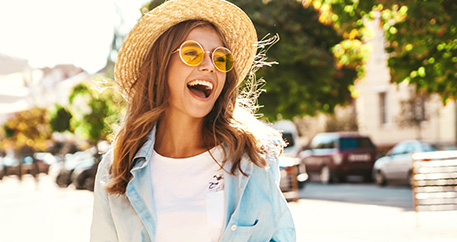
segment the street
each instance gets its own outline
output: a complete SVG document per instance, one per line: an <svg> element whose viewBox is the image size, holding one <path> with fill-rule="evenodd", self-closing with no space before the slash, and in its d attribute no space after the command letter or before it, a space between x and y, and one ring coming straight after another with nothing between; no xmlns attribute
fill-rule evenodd
<svg viewBox="0 0 457 242"><path fill-rule="evenodd" d="M409 187L401 186L394 186L380 187L373 184L369 184L354 180L347 183L326 185L314 182L308 183L300 192L300 201L289 203L294 216L297 232L297 241L383 242L403 241L422 242L428 241L432 242L457 241L457 211L437 212L427 212L415 213L413 208L412 191Z"/></svg>
<svg viewBox="0 0 457 242"><path fill-rule="evenodd" d="M398 186L388 187L378 187L373 184L367 184L355 181L349 183L326 185L310 182L300 191L300 199L296 202L289 203L295 222L297 230L297 241L379 242L384 241L421 242L426 241L440 242L457 241L457 211L445 212L424 212L416 214L413 210L412 203L412 193L410 188ZM19 242L26 241L51 242L56 241L80 242L89 240L89 231L92 213L92 193L87 191L78 191L71 187L66 189L59 188L55 185L50 176L41 175L37 184L32 176L26 175L21 182L15 176L3 178L0 182L0 224L1 233L0 242Z"/></svg>

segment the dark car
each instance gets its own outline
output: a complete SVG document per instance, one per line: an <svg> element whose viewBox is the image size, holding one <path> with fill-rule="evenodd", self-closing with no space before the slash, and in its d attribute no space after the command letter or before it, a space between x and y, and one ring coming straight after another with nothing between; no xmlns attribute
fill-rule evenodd
<svg viewBox="0 0 457 242"><path fill-rule="evenodd" d="M75 168L72 174L72 182L74 185L76 189L83 189L91 191L94 191L95 179L96 173L98 168L99 160L102 158L96 158L98 157L94 156L94 162L89 162Z"/></svg>
<svg viewBox="0 0 457 242"><path fill-rule="evenodd" d="M386 156L381 157L375 162L373 170L373 176L377 185L383 186L389 183L394 183L407 185L411 185L412 173L412 153L417 152L427 152L436 151L435 147L428 143L417 140L406 140L395 145L392 149L387 152Z"/></svg>
<svg viewBox="0 0 457 242"><path fill-rule="evenodd" d="M377 155L377 149L368 136L364 136L357 133L320 133L315 136L308 147L304 151L300 152L301 162L304 163L309 174L319 174L321 183L344 182L348 176L352 175L361 176L368 182L372 180L372 168Z"/></svg>

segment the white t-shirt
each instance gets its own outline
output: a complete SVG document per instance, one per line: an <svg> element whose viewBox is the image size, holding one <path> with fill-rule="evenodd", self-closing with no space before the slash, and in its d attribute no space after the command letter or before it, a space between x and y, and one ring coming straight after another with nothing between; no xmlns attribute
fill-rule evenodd
<svg viewBox="0 0 457 242"><path fill-rule="evenodd" d="M154 151L150 164L153 194L153 198L157 220L156 241L161 242L191 241L208 242L219 241L223 227L224 221L224 188L223 171L208 152L193 157L180 159L164 157ZM220 162L223 157L223 152L220 146L210 150L213 157Z"/></svg>

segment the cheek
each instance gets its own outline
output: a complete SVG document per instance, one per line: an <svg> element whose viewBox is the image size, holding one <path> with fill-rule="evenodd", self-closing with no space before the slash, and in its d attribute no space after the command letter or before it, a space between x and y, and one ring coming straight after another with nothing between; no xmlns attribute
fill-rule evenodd
<svg viewBox="0 0 457 242"><path fill-rule="evenodd" d="M218 95L219 95L223 89L227 80L226 77L227 79L227 74L222 72L218 72L217 75L218 80L220 81L220 85L218 87L218 91L217 89Z"/></svg>
<svg viewBox="0 0 457 242"><path fill-rule="evenodd" d="M167 78L167 84L170 89L170 90L177 89L175 90L182 89L182 88L185 82L186 78L189 74L189 69L185 66L181 65L180 60L175 61L171 60L169 64L166 76Z"/></svg>

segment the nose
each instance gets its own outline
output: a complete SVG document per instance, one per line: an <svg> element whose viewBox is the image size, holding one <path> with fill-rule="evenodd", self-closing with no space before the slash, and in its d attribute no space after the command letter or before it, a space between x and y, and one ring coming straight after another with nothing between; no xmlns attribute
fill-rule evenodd
<svg viewBox="0 0 457 242"><path fill-rule="evenodd" d="M198 68L199 68L200 71L204 71L213 72L215 71L215 67L212 61L212 57L211 54L213 54L209 51L205 51L204 56L204 57Z"/></svg>

